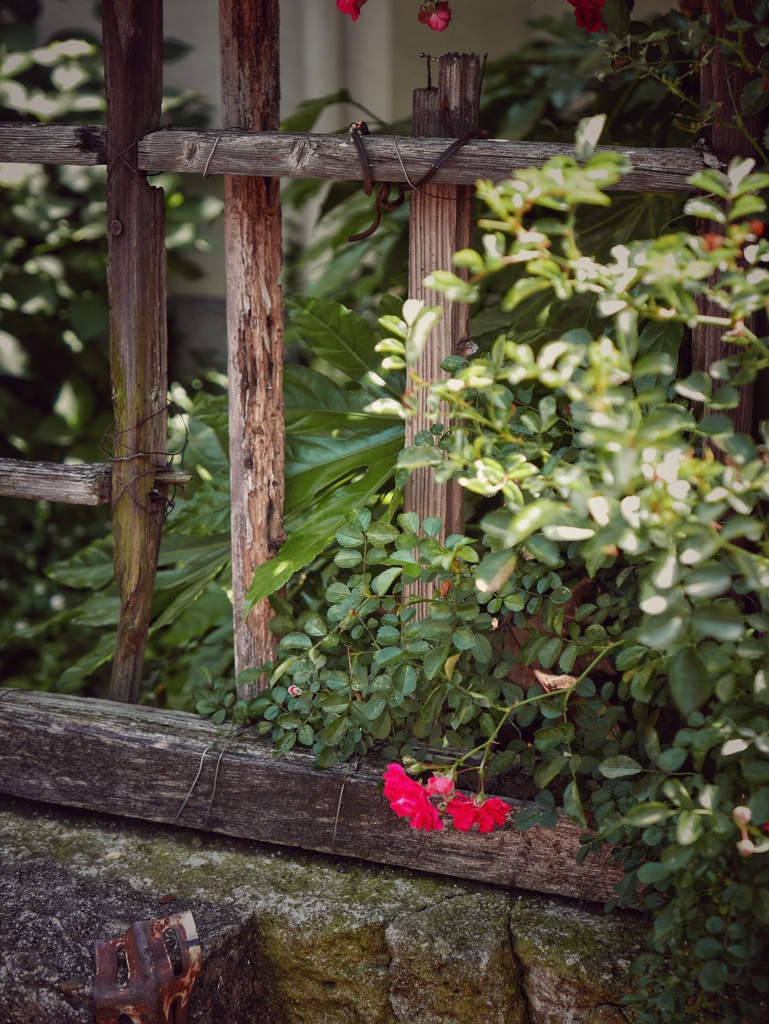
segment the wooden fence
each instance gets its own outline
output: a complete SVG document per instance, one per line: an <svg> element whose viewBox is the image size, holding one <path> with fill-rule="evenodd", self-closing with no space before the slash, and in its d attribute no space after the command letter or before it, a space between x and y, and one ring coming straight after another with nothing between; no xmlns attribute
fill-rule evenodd
<svg viewBox="0 0 769 1024"><path fill-rule="evenodd" d="M312 772L310 756L296 752L275 763L264 746L187 715L130 706L138 699L167 490L181 479L167 460L164 214L162 192L148 184L147 171L224 174L235 655L236 672L270 658L269 607L264 601L243 621L243 599L255 568L276 552L282 541L283 463L281 243L280 177L364 180L365 172L351 136L279 133L278 0L219 0L223 125L208 131L159 127L162 80L162 0L116 0L103 5L107 127L0 123L0 160L106 166L111 355L115 423L112 456L104 465L66 466L0 459L0 495L112 506L121 614L109 697L120 704L0 689L0 792L257 839L588 899L606 900L620 873L597 858L575 865L580 830L562 816L554 830L502 831L483 840L454 831L426 837L413 833L385 807L376 790L376 773L367 766ZM438 264L449 270L452 252L472 244L472 185L478 178L502 180L517 167L539 163L572 147L473 139L439 167L427 192L411 196L410 291L420 298L424 275ZM364 138L371 176L378 181L418 180L446 150L446 140L476 126L479 78L477 57L452 54L440 60L439 86L415 94L415 137ZM686 178L706 164L698 150L622 149L632 168L618 187L638 191L687 191ZM406 499L421 517L436 515L460 529L461 507L457 495L417 477ZM428 379L469 329L459 308L449 309L417 372ZM699 367L719 356L720 338L706 336L694 346ZM741 143L718 136L711 143L716 154L738 152ZM725 104L718 74L703 87ZM713 19L721 15L716 0L706 0Z"/></svg>

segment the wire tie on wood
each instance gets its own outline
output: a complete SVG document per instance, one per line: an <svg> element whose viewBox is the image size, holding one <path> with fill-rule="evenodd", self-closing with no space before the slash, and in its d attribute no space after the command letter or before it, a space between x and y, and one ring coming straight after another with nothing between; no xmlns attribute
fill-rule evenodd
<svg viewBox="0 0 769 1024"><path fill-rule="evenodd" d="M483 129L471 129L466 131L455 140L444 150L433 164L431 164L427 171L412 187L417 190L424 187L444 164L460 149L466 145L469 141L475 138L488 139L488 132Z"/></svg>
<svg viewBox="0 0 769 1024"><path fill-rule="evenodd" d="M130 143L119 153L115 153L112 147L107 142L107 147L113 157L107 169L110 170L118 160L121 160L130 171L137 174L140 173L138 167L130 164L125 158L125 154L135 146L137 146L142 139L138 139Z"/></svg>
<svg viewBox="0 0 769 1024"><path fill-rule="evenodd" d="M332 839L331 853L334 853L342 800L345 787L348 776L343 779L339 795L334 825L334 829ZM353 773L357 773L359 770L362 758L362 754L358 756Z"/></svg>
<svg viewBox="0 0 769 1024"><path fill-rule="evenodd" d="M240 734L250 727L250 723L239 727L227 737L217 760L211 795L204 819L203 828L207 828L209 818L213 805L217 789L219 772L222 759L228 748L236 739Z"/></svg>
<svg viewBox="0 0 769 1024"><path fill-rule="evenodd" d="M223 135L228 131L242 131L247 130L239 126L231 126L226 128L222 128L219 132L214 142L211 150L206 161L202 175L203 180L209 176L209 166L220 141Z"/></svg>
<svg viewBox="0 0 769 1024"><path fill-rule="evenodd" d="M218 743L224 740L224 749L221 754L227 749L227 743L231 742L239 734L250 727L243 724L240 728L228 733L224 736L218 736L210 742L201 756L201 760L198 766L198 771L187 791L186 795L174 817L174 825L178 821L188 803L190 798L195 792L195 788L203 772L203 768L208 752ZM219 764L222 760L219 754L219 763L217 763L213 790L206 814L206 822L210 813L216 791L216 782L219 772Z"/></svg>

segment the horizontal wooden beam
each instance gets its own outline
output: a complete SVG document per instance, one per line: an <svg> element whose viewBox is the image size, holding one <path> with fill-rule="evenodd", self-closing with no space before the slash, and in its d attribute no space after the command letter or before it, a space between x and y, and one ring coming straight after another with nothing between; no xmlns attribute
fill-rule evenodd
<svg viewBox="0 0 769 1024"><path fill-rule="evenodd" d="M172 171L203 174L255 175L342 180L363 180L361 163L349 134L332 135L265 132L169 129L146 135L139 145L139 166L146 171ZM538 165L555 155L574 155L574 146L497 140L472 140L442 164L432 181L450 184L473 184L479 179L504 180L517 168ZM705 166L700 152L689 149L627 149L615 147L598 147L620 153L630 161L633 170L623 177L618 189L637 191L694 191L685 179ZM374 180L389 182L417 181L440 157L448 145L447 140L393 136L369 136L363 139Z"/></svg>
<svg viewBox="0 0 769 1024"><path fill-rule="evenodd" d="M90 166L106 163L106 129L102 126L84 126L55 124L0 122L0 162L15 162Z"/></svg>
<svg viewBox="0 0 769 1024"><path fill-rule="evenodd" d="M550 894L602 902L614 896L613 886L623 874L607 857L590 857L580 866L575 861L581 830L562 815L552 831L536 827L522 834L509 825L489 835L463 834L451 828L428 834L412 830L390 810L379 789L382 765L346 765L322 771L313 769L311 753L297 750L274 761L269 744L244 735L229 740L227 727L217 727L191 714L66 696L0 688L0 793L167 824L176 824L244 838ZM516 811L524 805L511 800Z"/></svg>
<svg viewBox="0 0 769 1024"><path fill-rule="evenodd" d="M168 128L146 135L139 144L139 167L145 171L345 180L363 180L362 168L350 135L205 130ZM105 129L95 126L80 126L0 123L0 161L58 164L91 165L107 162ZM473 184L479 179L504 180L517 168L539 165L555 155L574 155L574 146L499 140L473 140L452 156L437 172L433 181L448 184ZM617 188L630 191L693 191L686 178L705 167L701 152L693 149L655 149L598 147L623 154L630 162L633 170L623 177ZM447 140L389 136L369 136L364 142L375 181L414 182L443 154Z"/></svg>
<svg viewBox="0 0 769 1024"><path fill-rule="evenodd" d="M84 505L109 504L111 492L111 468L110 464L66 465L10 459L0 459L0 496L53 501Z"/></svg>
<svg viewBox="0 0 769 1024"><path fill-rule="evenodd" d="M112 467L109 463L101 464L66 465L52 463L0 458L0 496L88 505L110 504L111 499ZM189 474L169 470L158 472L155 476L155 483L164 486L182 486L191 480Z"/></svg>

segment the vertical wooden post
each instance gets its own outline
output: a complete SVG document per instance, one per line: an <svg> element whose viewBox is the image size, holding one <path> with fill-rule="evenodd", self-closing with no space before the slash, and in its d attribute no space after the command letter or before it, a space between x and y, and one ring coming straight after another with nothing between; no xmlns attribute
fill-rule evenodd
<svg viewBox="0 0 769 1024"><path fill-rule="evenodd" d="M717 157L726 165L733 156L757 157L756 151L746 134L756 140L760 138L768 119L762 114L742 118L745 133L736 124L739 114L741 93L750 80L746 71L734 62L717 45L701 72L700 96L702 108L706 110L714 103L716 112L709 128L709 146ZM722 339L723 331L719 326L706 324L696 327L693 340L693 367L707 372L713 363L734 353L734 347ZM704 8L709 20L711 34L720 39L728 39L727 22L750 12L752 5L744 0L736 0L733 12L729 15L717 0L705 0ZM754 384L742 385L740 406L730 412L737 431L751 434L756 420L756 389ZM762 51L754 39L745 38L746 51L756 66L760 60ZM722 316L724 311L717 306L704 301L700 303L700 312L705 315ZM717 230L711 221L700 224L702 233ZM764 415L767 410L762 408L759 415Z"/></svg>
<svg viewBox="0 0 769 1024"><path fill-rule="evenodd" d="M474 187L437 184L431 181L425 188L411 192L409 262L409 297L423 299L427 305L443 306L444 314L413 369L420 378L428 381L441 376L440 363L449 356L456 353L458 344L469 337L469 306L449 302L440 294L426 288L423 283L427 274L435 269L453 270L453 253L472 245L474 226ZM413 136L455 138L477 126L480 89L480 60L477 55L447 54L439 59L439 87L415 90L413 114ZM421 517L440 516L445 524L444 536L463 532L464 525L462 489L453 480L446 486L437 484L430 469L415 471L407 482L404 507ZM412 444L416 433L429 427L426 411L426 392L419 391L419 413L406 423L406 446Z"/></svg>
<svg viewBox="0 0 769 1024"><path fill-rule="evenodd" d="M279 179L245 176L225 176L225 237L226 253L230 446L232 497L232 555L236 674L273 657L274 640L268 628L271 611L267 600L262 601L244 622L244 598L255 568L276 553L282 542L284 435L282 388L282 300L279 279L282 263ZM279 0L220 0L221 77L223 126L259 130L279 129ZM241 687L241 696L249 696L257 686Z"/></svg>
<svg viewBox="0 0 769 1024"><path fill-rule="evenodd" d="M110 349L114 414L113 470L112 486L116 577L122 603L110 692L111 699L134 703L138 699L166 496L154 483L155 472L166 465L167 438L166 419L167 393L165 289L165 215L163 191L149 186L145 174L137 170L137 141L158 127L162 95L162 0L125 0L103 4L103 25L108 156L107 211L109 250Z"/></svg>

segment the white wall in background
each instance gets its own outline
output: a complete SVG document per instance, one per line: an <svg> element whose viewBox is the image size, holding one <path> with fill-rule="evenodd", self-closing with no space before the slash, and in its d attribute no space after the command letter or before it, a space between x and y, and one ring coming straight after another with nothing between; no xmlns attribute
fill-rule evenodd
<svg viewBox="0 0 769 1024"><path fill-rule="evenodd" d="M356 23L336 11L335 0L281 0L281 40L283 115L290 114L300 100L325 95L345 85L359 101L385 120L410 115L412 90L425 84L425 62L418 56L422 50L437 55L447 51L488 53L491 60L517 48L527 34L525 21L548 14L559 15L571 10L566 0L452 0L453 22L444 34L435 33L417 22L418 0L369 0ZM211 124L219 124L218 0L164 0L165 33L193 46L187 57L166 66L166 79L171 86L198 89L213 106ZM84 27L98 35L101 27L93 15L94 0L43 0L43 31L50 34L63 28ZM644 11L669 6L662 0L638 0ZM337 127L345 118L328 117L324 127Z"/></svg>

